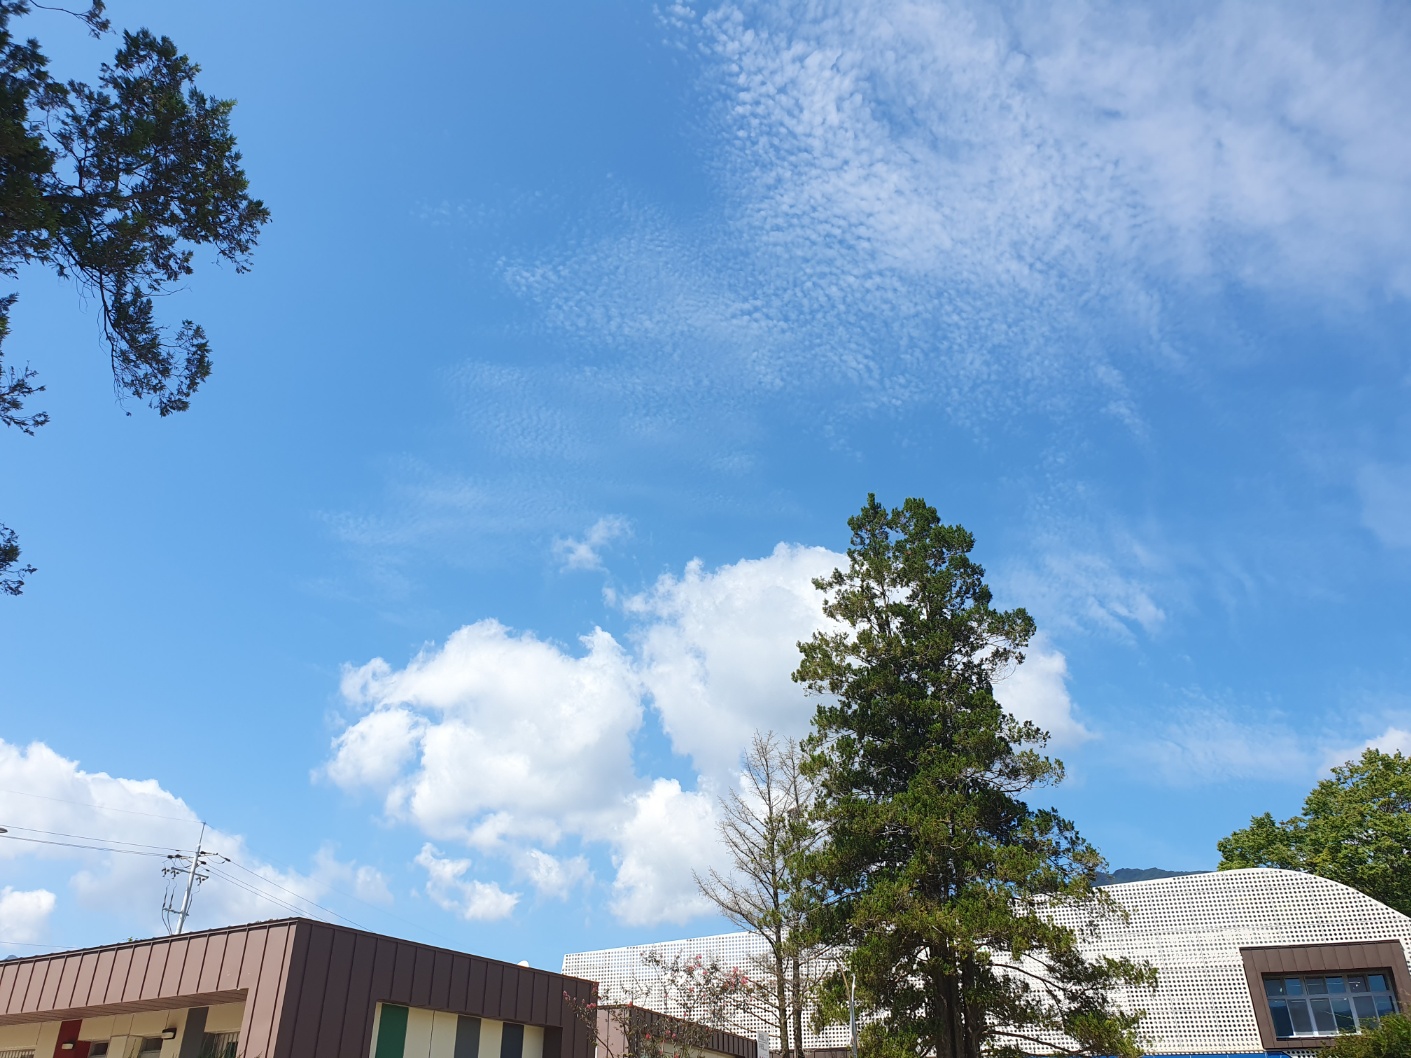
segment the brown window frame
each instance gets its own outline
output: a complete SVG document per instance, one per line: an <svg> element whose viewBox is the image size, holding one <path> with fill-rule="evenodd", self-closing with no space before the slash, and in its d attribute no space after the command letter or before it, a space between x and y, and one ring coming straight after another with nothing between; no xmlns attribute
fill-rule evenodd
<svg viewBox="0 0 1411 1058"><path fill-rule="evenodd" d="M1265 976L1282 976L1390 972L1399 1011L1411 1011L1411 977L1404 948L1399 940L1378 941L1307 945L1259 947L1243 947L1240 951L1251 999L1263 1046L1267 1050L1285 1050L1291 1046L1304 1049L1327 1046L1336 1041L1337 1036L1301 1036L1282 1039L1276 1036L1264 984Z"/></svg>

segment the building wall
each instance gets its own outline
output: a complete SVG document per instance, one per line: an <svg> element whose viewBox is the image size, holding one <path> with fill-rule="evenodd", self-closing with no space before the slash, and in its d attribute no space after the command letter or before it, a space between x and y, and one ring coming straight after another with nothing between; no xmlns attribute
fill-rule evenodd
<svg viewBox="0 0 1411 1058"><path fill-rule="evenodd" d="M162 1041L160 1058L179 1058L186 1053L194 1054L204 1033L239 1032L244 1011L244 1003L232 1003L209 1008L174 1007L123 1014L93 1016L80 1019L58 1019L0 1026L0 1052L33 1050L37 1058L54 1054L63 1028L67 1024L71 1031L63 1038L75 1042L74 1055L79 1058L87 1053L87 1046L98 1041L109 1044L109 1058L123 1058L144 1039L159 1037L167 1030L174 1030L174 1037ZM189 1044L185 1042L193 1010L200 1010L204 1016L190 1025L193 1039Z"/></svg>
<svg viewBox="0 0 1411 1058"><path fill-rule="evenodd" d="M309 920L292 919L0 963L0 1031L14 1029L45 1058L52 1054L57 1025L72 1025L77 1032L88 1019L159 1015L180 1029L195 1007L212 1016L215 1008L239 1002L239 1058L339 1058L371 1054L377 1011L381 1003L424 1011L434 1029L433 1012L526 1026L527 1058L590 1058L587 1027L580 1025L566 996L581 1004L593 998L594 984L553 973ZM195 1058L183 1049L179 1053L164 1046L161 1058ZM420 1013L411 1025L420 1034L424 1019Z"/></svg>
<svg viewBox="0 0 1411 1058"><path fill-rule="evenodd" d="M1267 868L1253 868L1113 885L1106 889L1127 913L1129 919L1104 922L1087 948L1092 953L1143 959L1157 966L1160 982L1156 992L1131 992L1120 997L1129 1008L1148 1010L1145 1030L1153 1039L1152 1054L1253 1053L1264 1051L1240 949L1363 941L1396 940L1404 953L1411 951L1411 919L1348 887L1313 875ZM1076 926L1080 916L1076 911L1062 911L1055 917Z"/></svg>
<svg viewBox="0 0 1411 1058"><path fill-rule="evenodd" d="M5 962L0 965L0 1026L28 1022L47 1022L244 1002L241 1027L242 1055L263 1056L272 1053L286 982L286 969L293 951L298 922L278 921Z"/></svg>
<svg viewBox="0 0 1411 1058"><path fill-rule="evenodd" d="M668 958L700 956L718 961L725 969L738 968L757 978L768 950L764 940L754 933L740 932L612 949L568 954L563 961L564 973L599 981L605 1002L622 1003L636 998L649 989L651 970L643 963L643 955L658 952ZM830 1026L819 1032L812 1031L805 1017L804 1047L814 1049L848 1046L850 1039L848 1025ZM766 1019L745 1013L732 1030L754 1040L762 1032L769 1032L772 1048L779 1049L779 1038ZM680 1008L662 1010L667 1014L679 1016L686 1012Z"/></svg>
<svg viewBox="0 0 1411 1058"><path fill-rule="evenodd" d="M1134 990L1117 994L1126 1008L1147 1010L1144 1027L1151 1040L1150 1053L1175 1055L1257 1053L1265 1052L1240 949L1316 944L1393 940L1411 954L1411 919L1352 889L1310 874L1257 867L1105 886L1127 917L1107 920L1084 946L1090 955L1124 956L1153 963L1161 979L1156 993ZM641 956L648 951L717 957L725 966L746 966L764 951L763 940L751 934L737 933L566 955L564 972L600 981L606 995L623 996L645 971ZM806 1024L804 1046L809 1049L846 1047L849 1039L846 1024L810 1034ZM1062 909L1054 917L1076 927L1084 919L1080 909ZM766 1026L759 1019L747 1019L735 1031L753 1034Z"/></svg>
<svg viewBox="0 0 1411 1058"><path fill-rule="evenodd" d="M542 1026L510 1024L495 1019L475 1018L419 1008L410 1008L395 1004L379 1004L374 1019L373 1041L369 1058L544 1058L545 1031Z"/></svg>

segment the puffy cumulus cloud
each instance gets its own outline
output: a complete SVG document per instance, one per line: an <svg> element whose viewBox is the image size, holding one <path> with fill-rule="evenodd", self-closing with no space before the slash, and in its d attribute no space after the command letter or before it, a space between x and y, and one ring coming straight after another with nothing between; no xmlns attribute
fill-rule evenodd
<svg viewBox="0 0 1411 1058"><path fill-rule="evenodd" d="M6 886L0 889L0 950L8 950L18 946L30 945L39 941L44 934L56 903L56 894L45 889L19 890Z"/></svg>
<svg viewBox="0 0 1411 1058"><path fill-rule="evenodd" d="M1067 687L1068 669L1065 655L1053 647L1047 638L1041 634L1029 646L1024 663L996 685L996 697L1010 713L1022 720L1029 720L1049 732L1055 745L1073 745L1091 738L1091 734L1075 715L1075 708Z"/></svg>
<svg viewBox="0 0 1411 1058"><path fill-rule="evenodd" d="M511 839L555 844L564 832L601 834L610 828L624 798L633 788L632 737L642 720L639 682L629 658L609 633L598 630L583 637L581 656L488 619L459 629L439 648L425 650L398 671L379 658L344 674L343 693L350 704L367 711L339 736L325 774L345 787L368 786L383 792L388 815L413 822L433 839L458 839L482 848L494 848ZM384 732L391 732L387 761L380 758Z"/></svg>
<svg viewBox="0 0 1411 1058"><path fill-rule="evenodd" d="M1411 755L1411 731L1390 725L1383 733L1367 742L1361 749L1377 749L1385 753L1392 753L1399 752L1405 755Z"/></svg>
<svg viewBox="0 0 1411 1058"><path fill-rule="evenodd" d="M416 753L426 726L424 719L406 708L385 708L374 711L341 733L337 741L335 756L324 767L323 772L339 786L390 787Z"/></svg>
<svg viewBox="0 0 1411 1058"><path fill-rule="evenodd" d="M1323 760L1323 771L1329 771L1334 767L1359 759L1367 749L1376 749L1389 754L1398 752L1411 757L1411 731L1393 724L1388 726L1382 733L1369 739L1358 746L1347 748L1337 748L1327 751Z"/></svg>
<svg viewBox="0 0 1411 1058"><path fill-rule="evenodd" d="M507 870L542 897L561 898L593 878L585 852L606 845L612 856L611 910L626 923L682 922L704 910L691 874L712 860L715 848L714 792L735 783L741 754L756 729L797 737L807 733L813 706L790 676L798 661L797 643L826 625L812 580L846 563L845 557L827 549L781 544L769 555L708 569L698 561L620 603L632 626L627 648L597 629L574 651L488 620L464 627L397 670L380 658L345 673L342 693L361 714L335 738L324 776L347 789L368 788L381 795L387 817L413 825L433 841L459 843L482 854L480 870ZM1039 640L1026 663L1001 684L1000 697L1012 712L1047 727L1061 743L1087 738L1066 688L1066 659L1050 642ZM509 909L508 895L470 878L471 863L432 849L417 861L433 876L427 892L447 908ZM692 760L696 789L674 779L637 773L632 755L646 710L654 709L675 751Z"/></svg>
<svg viewBox="0 0 1411 1058"><path fill-rule="evenodd" d="M630 534L630 522L619 516L607 516L597 520L582 538L563 538L555 541L554 550L565 570L597 571L602 569L602 552L611 543Z"/></svg>
<svg viewBox="0 0 1411 1058"><path fill-rule="evenodd" d="M716 840L715 798L707 791L684 791L677 780L657 779L649 789L631 798L630 813L615 835L617 875L613 885L612 910L621 921L630 925L682 923L711 910L695 883L692 871L703 871L712 861Z"/></svg>
<svg viewBox="0 0 1411 1058"><path fill-rule="evenodd" d="M506 918L512 913L520 898L519 894L506 892L497 884L466 878L472 867L471 860L445 858L434 845L426 843L414 861L427 872L426 892L437 905L469 921L492 921Z"/></svg>
<svg viewBox="0 0 1411 1058"><path fill-rule="evenodd" d="M796 644L824 626L820 594L811 581L847 563L845 557L824 548L779 544L767 558L743 560L708 572L699 561L690 563L680 577L664 575L651 590L626 600L626 610L643 622L638 636L641 676L676 751L691 757L698 771L721 779L734 769L754 729L765 729L792 736L805 734L813 711L800 687L789 678L799 659Z"/></svg>
<svg viewBox="0 0 1411 1058"><path fill-rule="evenodd" d="M0 803L5 806L10 835L0 842L0 864L51 879L52 888L68 888L81 906L103 913L133 929L157 929L167 884L160 872L168 851L193 849L202 829L196 811L154 779L136 780L87 770L40 742L22 748L0 739ZM208 828L204 847L230 857L231 863L216 862L193 907L191 925L201 927L256 920L290 912L321 915L300 900L325 902L333 888L351 887L359 898L385 902L391 895L376 869L340 861L329 846L318 849L309 872L277 867L255 855L242 836ZM52 834L87 835L102 839L98 843L132 850L128 853L94 851L41 843Z"/></svg>

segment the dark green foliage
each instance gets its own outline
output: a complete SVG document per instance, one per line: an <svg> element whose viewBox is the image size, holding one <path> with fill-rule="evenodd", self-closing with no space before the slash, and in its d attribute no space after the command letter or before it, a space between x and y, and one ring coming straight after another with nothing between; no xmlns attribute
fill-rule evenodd
<svg viewBox="0 0 1411 1058"><path fill-rule="evenodd" d="M34 566L19 566L21 552L14 531L0 524L0 594L17 595L23 591L24 577L34 573Z"/></svg>
<svg viewBox="0 0 1411 1058"><path fill-rule="evenodd" d="M1411 915L1411 757L1368 748L1358 761L1351 761L1333 769L1332 777L1317 784L1305 800L1302 814L1278 823L1269 813L1252 818L1249 826L1219 841L1220 869L1267 866L1314 873L1357 889L1406 915Z"/></svg>
<svg viewBox="0 0 1411 1058"><path fill-rule="evenodd" d="M1390 1015L1381 1019L1379 1024L1358 1034L1349 1034L1341 1037L1323 1053L1326 1058L1411 1058L1411 1020L1403 1015Z"/></svg>
<svg viewBox="0 0 1411 1058"><path fill-rule="evenodd" d="M817 784L817 818L826 838L808 863L821 891L811 919L820 939L850 952L860 997L879 1020L863 1033L868 1054L974 1058L1042 1049L1125 1056L1139 1053L1138 1014L1116 1010L1109 993L1117 985L1153 985L1151 969L1125 961L1086 959L1079 950L1080 932L1055 924L1047 913L1060 904L1081 907L1088 929L1113 906L1092 887L1104 861L1064 817L1020 800L1025 791L1061 780L1062 765L1040 753L1048 734L1005 713L991 685L1020 662L1035 625L1025 610L995 611L982 569L968 557L975 541L962 527L942 524L935 510L917 498L890 512L872 498L852 520L849 568L815 582L826 595L824 611L845 627L799 644L804 658L793 678L824 698L815 716L806 769Z"/></svg>
<svg viewBox="0 0 1411 1058"><path fill-rule="evenodd" d="M126 32L112 63L103 64L95 84L53 79L37 40L17 38L14 24L40 6L24 0L0 0L0 273L15 278L22 264L40 264L70 278L97 307L118 395L137 397L164 415L183 410L211 370L210 346L202 327L186 319L172 332L156 320L153 298L169 293L193 272L194 247L207 245L242 272L269 212L251 197L229 122L233 101L210 99L194 85L198 69L170 40L147 31ZM15 294L0 297L0 421L29 433L49 420L43 412L24 413L26 399L43 390L28 365L21 371L3 366L4 344ZM76 17L96 37L110 30L101 0ZM0 576L16 572L12 532L4 530L11 546L0 550ZM22 582L11 575L0 585L16 594Z"/></svg>

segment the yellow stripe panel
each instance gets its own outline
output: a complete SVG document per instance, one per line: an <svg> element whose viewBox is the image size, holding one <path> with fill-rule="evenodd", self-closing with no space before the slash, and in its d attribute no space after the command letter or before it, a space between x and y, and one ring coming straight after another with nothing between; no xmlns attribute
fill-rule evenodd
<svg viewBox="0 0 1411 1058"><path fill-rule="evenodd" d="M433 1011L412 1007L409 1011L404 1053L404 1058L431 1058L431 1047L433 1024Z"/></svg>
<svg viewBox="0 0 1411 1058"><path fill-rule="evenodd" d="M457 1028L457 1017L453 1014L436 1011L433 1015L433 1022L430 1046L430 1058L454 1058L454 1052Z"/></svg>
<svg viewBox="0 0 1411 1058"><path fill-rule="evenodd" d="M479 1058L500 1058L503 1024L500 1020L483 1019L481 1023L479 1046Z"/></svg>

